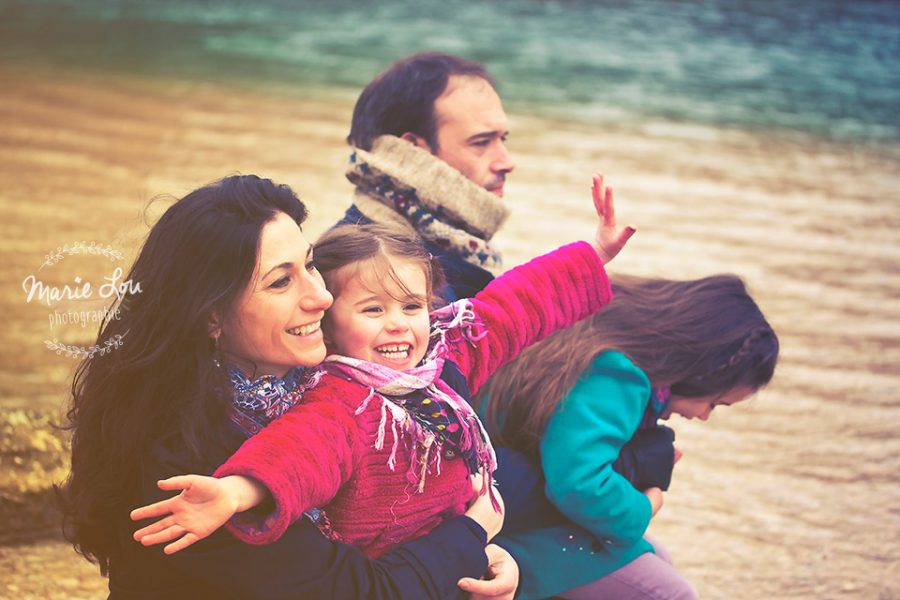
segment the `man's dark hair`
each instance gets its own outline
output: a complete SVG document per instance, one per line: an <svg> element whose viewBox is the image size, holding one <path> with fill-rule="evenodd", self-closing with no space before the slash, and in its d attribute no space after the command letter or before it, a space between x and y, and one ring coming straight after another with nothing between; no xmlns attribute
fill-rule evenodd
<svg viewBox="0 0 900 600"><path fill-rule="evenodd" d="M399 136L408 132L418 135L426 141L433 151L437 150L437 121L434 111L434 102L445 90L452 75L480 77L495 87L495 83L483 65L449 54L437 52L421 52L395 62L368 84L360 95L354 109L348 143L364 150L370 150L375 137L387 134Z"/></svg>

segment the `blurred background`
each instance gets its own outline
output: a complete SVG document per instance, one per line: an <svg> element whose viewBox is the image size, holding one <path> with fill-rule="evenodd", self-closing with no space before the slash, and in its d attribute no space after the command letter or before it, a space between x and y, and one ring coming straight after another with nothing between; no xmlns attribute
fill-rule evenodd
<svg viewBox="0 0 900 600"><path fill-rule="evenodd" d="M438 49L483 62L494 75L511 121L510 149L518 164L506 187L513 214L497 238L509 266L591 232L590 173L602 169L616 192L619 217L640 230L610 270L683 278L728 271L742 275L781 336L783 357L774 382L753 401L717 414L709 423L674 422L684 454L664 508L651 527L704 598L900 598L900 435L900 80L900 4L874 1L801 0L785 3L738 0L676 1L400 0L315 2L311 0L205 1L0 0L0 310L6 317L0 355L0 597L97 598L106 583L58 537L51 485L66 476L66 434L52 426L63 418L78 349L96 343L96 324L62 317L102 310L103 301L27 302L27 277L58 286L89 280L97 289L118 265L126 270L153 221L175 197L231 173L256 173L294 186L313 213L306 232L313 238L344 212L352 191L343 176L351 111L360 89L390 62L418 50Z"/></svg>

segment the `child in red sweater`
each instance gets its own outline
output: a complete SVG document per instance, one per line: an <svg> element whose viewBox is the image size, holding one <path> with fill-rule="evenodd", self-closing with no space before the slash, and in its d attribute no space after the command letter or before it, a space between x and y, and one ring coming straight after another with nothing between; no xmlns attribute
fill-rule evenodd
<svg viewBox="0 0 900 600"><path fill-rule="evenodd" d="M594 176L593 201L601 219L593 245L574 243L505 273L472 299L459 301L428 315L435 282L434 260L414 237L399 230L376 225L339 227L325 234L315 247L315 263L336 299L322 324L328 346L333 352L319 368L305 374L300 384L274 386L287 392L278 400L292 407L244 444L211 478L189 474L160 482L161 489L184 490L178 496L132 512L132 519L169 515L135 533L135 538L146 545L176 540L165 548L167 553L179 551L226 523L232 533L245 542L260 544L276 540L292 522L314 507L323 507L332 536L356 545L374 558L396 544L423 535L448 518L462 514L473 497L468 478L475 472L485 476L480 492L492 494L495 510L501 509L489 483L495 466L494 452L480 422L467 401L496 369L516 356L525 347L595 312L612 297L603 265L614 257L635 230L616 228L611 190L604 188L601 176ZM252 431L255 420L236 404L235 421Z"/></svg>

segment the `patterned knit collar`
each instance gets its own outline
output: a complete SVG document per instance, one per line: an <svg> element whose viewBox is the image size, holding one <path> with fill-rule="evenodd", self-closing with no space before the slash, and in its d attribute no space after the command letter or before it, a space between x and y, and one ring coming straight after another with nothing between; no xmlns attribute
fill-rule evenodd
<svg viewBox="0 0 900 600"><path fill-rule="evenodd" d="M374 141L371 151L355 149L351 155L346 176L357 188L355 203L360 211L374 221L397 220L398 214L426 240L456 252L467 261L487 269L499 269L502 259L500 252L488 242L509 215L509 209L501 199L474 183L443 161L415 145L395 136L381 136Z"/></svg>

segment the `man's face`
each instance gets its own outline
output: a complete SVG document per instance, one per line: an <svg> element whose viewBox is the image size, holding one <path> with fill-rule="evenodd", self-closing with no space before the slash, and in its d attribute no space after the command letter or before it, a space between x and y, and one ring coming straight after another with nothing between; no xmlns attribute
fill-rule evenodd
<svg viewBox="0 0 900 600"><path fill-rule="evenodd" d="M505 144L508 133L508 121L499 97L491 85L483 78L467 76L451 76L446 90L435 102L434 108L437 121L437 151L432 150L436 156L458 170L470 180L499 197L503 197L505 178L515 167Z"/></svg>

